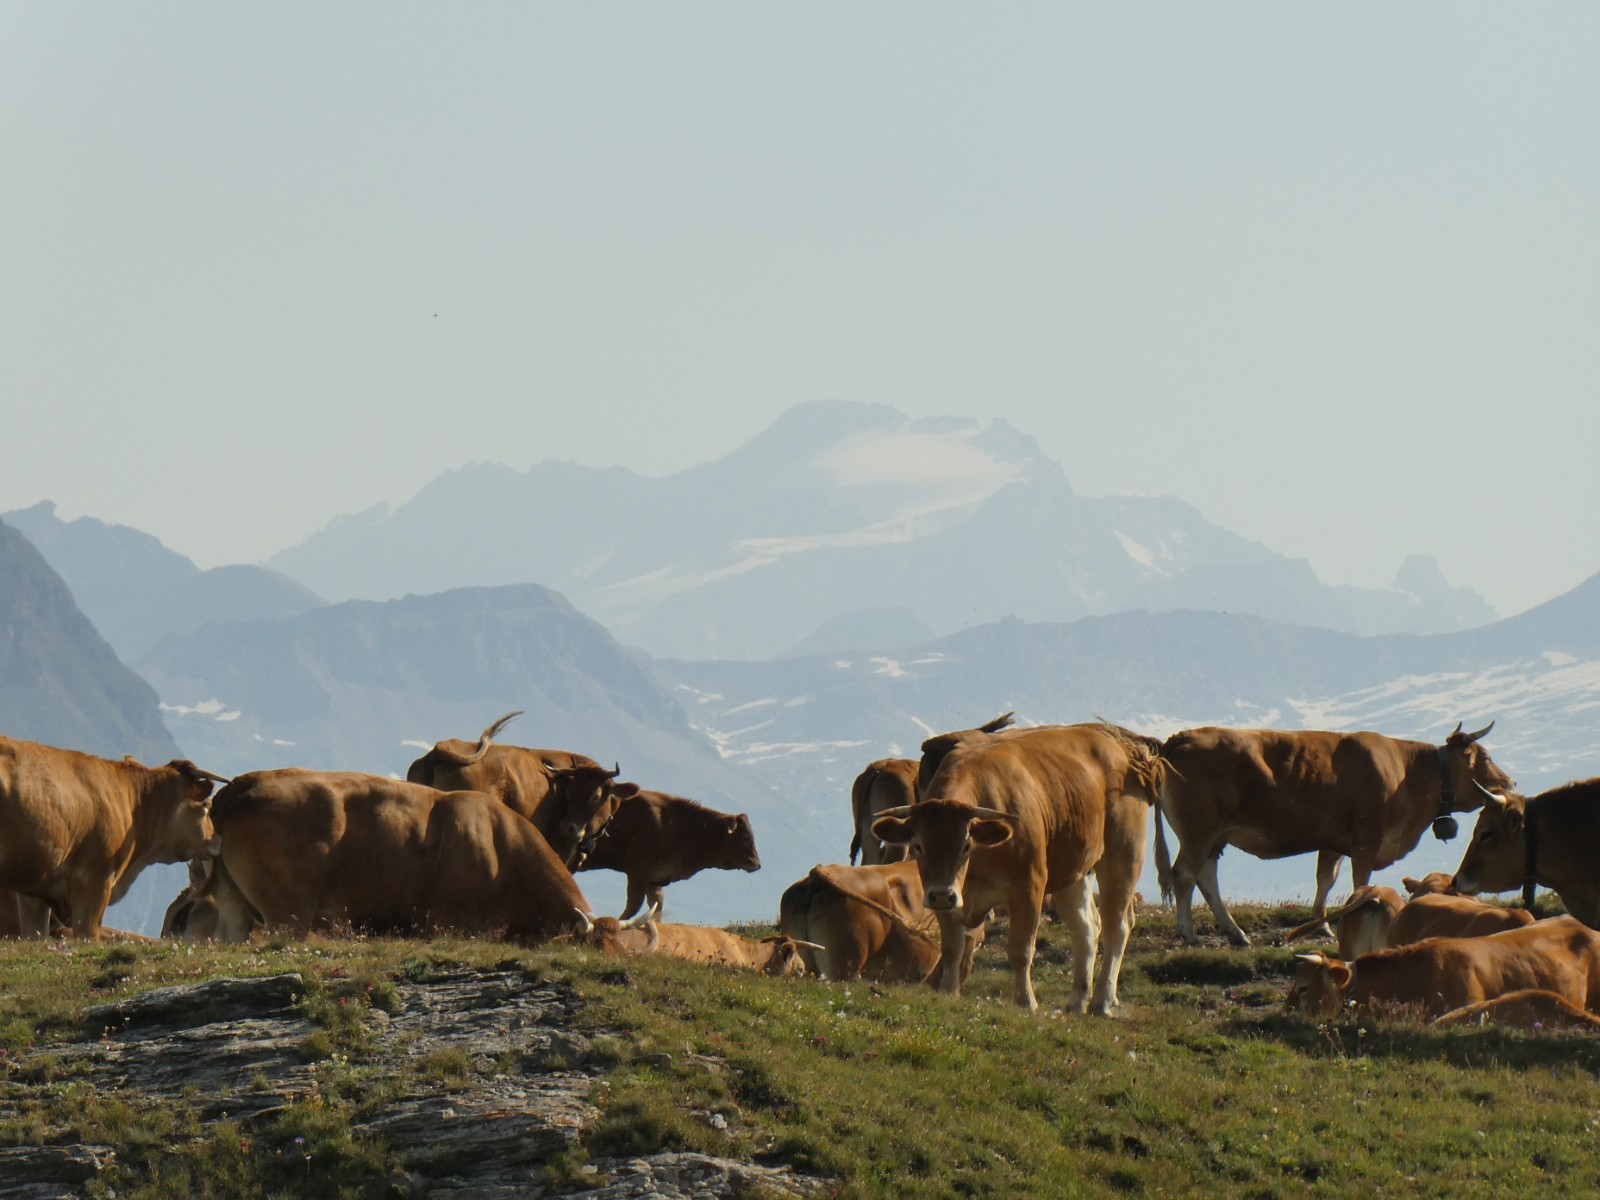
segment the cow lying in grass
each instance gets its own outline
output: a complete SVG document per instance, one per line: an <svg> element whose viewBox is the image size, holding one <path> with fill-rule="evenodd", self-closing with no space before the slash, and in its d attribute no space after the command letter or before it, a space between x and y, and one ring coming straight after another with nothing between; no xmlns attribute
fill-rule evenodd
<svg viewBox="0 0 1600 1200"><path fill-rule="evenodd" d="M1351 1005L1362 1010L1404 1010L1432 1017L1524 989L1551 991L1580 1009L1591 1010L1600 1002L1600 935L1571 917L1558 917L1483 937L1437 938L1367 954L1349 962L1320 954L1300 954L1297 974L1284 1003L1287 1011L1298 1011L1315 1020L1329 1020Z"/></svg>
<svg viewBox="0 0 1600 1200"><path fill-rule="evenodd" d="M656 908L625 921L609 917L590 918L579 910L578 915L586 926L576 939L612 955L656 955L780 976L801 976L807 973L801 947L814 946L780 934L757 940L710 927L655 922Z"/></svg>

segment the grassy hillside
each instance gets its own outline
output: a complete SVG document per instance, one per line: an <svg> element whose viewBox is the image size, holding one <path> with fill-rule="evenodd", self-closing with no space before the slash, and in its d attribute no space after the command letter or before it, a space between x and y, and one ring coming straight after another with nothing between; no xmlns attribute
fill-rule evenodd
<svg viewBox="0 0 1600 1200"><path fill-rule="evenodd" d="M377 1109L420 1091L461 1092L514 1070L509 1060L458 1050L394 1055L379 1036L406 981L458 965L486 972L513 966L572 995L563 1020L574 1062L595 1077L589 1101L599 1113L578 1139L542 1163L539 1186L557 1191L598 1185L591 1163L673 1148L792 1168L823 1181L820 1194L844 1197L1298 1196L1579 1195L1600 1189L1600 1040L1579 1034L1427 1029L1415 1021L1312 1023L1279 1011L1293 956L1289 949L1176 949L1167 912L1144 911L1124 973L1124 1017L1114 1021L1059 1014L1068 990L1065 930L1046 926L1035 973L1043 1011L1034 1017L1012 1009L1000 938L984 951L966 997L954 1001L922 988L778 980L649 959L614 960L568 946L525 951L480 942L276 941L251 947L111 946L83 949L0 943L0 1148L77 1142L115 1147L115 1163L83 1187L87 1195L368 1196L412 1194L418 1168L397 1166L403 1147L359 1131ZM292 1099L247 1117L207 1119L204 1089L160 1100L94 1084L67 1046L86 1037L84 1007L178 982L299 971L296 1005L309 1030L290 1049L311 1084ZM1238 906L1246 930L1269 930L1300 920L1304 909Z"/></svg>

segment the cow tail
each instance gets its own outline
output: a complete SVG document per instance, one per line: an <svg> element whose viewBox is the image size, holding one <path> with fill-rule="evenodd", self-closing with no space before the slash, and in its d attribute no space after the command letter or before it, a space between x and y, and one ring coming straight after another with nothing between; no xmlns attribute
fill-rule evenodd
<svg viewBox="0 0 1600 1200"><path fill-rule="evenodd" d="M849 863L854 866L862 850L862 824L871 811L871 791L879 772L869 769L857 776L852 785L851 799L854 832L850 848Z"/></svg>
<svg viewBox="0 0 1600 1200"><path fill-rule="evenodd" d="M1166 839L1161 808L1158 803L1155 807L1154 817L1155 835L1155 856L1158 884L1163 902L1169 904L1175 900L1175 890L1173 880L1172 862Z"/></svg>

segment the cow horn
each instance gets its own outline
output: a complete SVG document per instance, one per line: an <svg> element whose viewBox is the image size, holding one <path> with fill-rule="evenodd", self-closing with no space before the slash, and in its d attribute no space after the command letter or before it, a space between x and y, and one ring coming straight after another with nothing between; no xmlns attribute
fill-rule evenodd
<svg viewBox="0 0 1600 1200"><path fill-rule="evenodd" d="M1477 731L1463 735L1464 739L1467 744L1473 743L1485 736L1491 731L1494 726L1495 722L1491 721L1488 725ZM1460 724L1458 722L1458 732L1460 728Z"/></svg>
<svg viewBox="0 0 1600 1200"><path fill-rule="evenodd" d="M1508 803L1505 796L1490 789L1474 779L1473 784L1483 796L1486 802L1492 804L1498 808L1503 808Z"/></svg>
<svg viewBox="0 0 1600 1200"><path fill-rule="evenodd" d="M191 773L196 777L224 785L231 783L231 779L198 767L191 764Z"/></svg>
<svg viewBox="0 0 1600 1200"><path fill-rule="evenodd" d="M619 921L619 927L627 929L638 928L654 920L659 911L659 906L653 906L626 920Z"/></svg>
<svg viewBox="0 0 1600 1200"><path fill-rule="evenodd" d="M595 927L594 923L590 915L585 911L574 906L574 911L583 922L584 926L583 931L586 935L592 933Z"/></svg>
<svg viewBox="0 0 1600 1200"><path fill-rule="evenodd" d="M880 819L885 817L902 818L912 813L917 806L915 805L906 805L878 811L875 819Z"/></svg>
<svg viewBox="0 0 1600 1200"><path fill-rule="evenodd" d="M818 943L797 939L788 939L796 946L808 948L819 951L825 951L827 947Z"/></svg>
<svg viewBox="0 0 1600 1200"><path fill-rule="evenodd" d="M990 808L975 808L974 813L974 819L1001 819L1015 821L1021 820L1018 814Z"/></svg>
<svg viewBox="0 0 1600 1200"><path fill-rule="evenodd" d="M1306 953L1295 955L1295 958L1299 961L1314 965L1324 965L1329 961L1326 957L1319 953Z"/></svg>

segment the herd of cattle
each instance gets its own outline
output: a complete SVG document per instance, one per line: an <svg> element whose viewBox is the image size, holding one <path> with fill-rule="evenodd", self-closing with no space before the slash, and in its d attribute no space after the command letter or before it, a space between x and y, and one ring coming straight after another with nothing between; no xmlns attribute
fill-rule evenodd
<svg viewBox="0 0 1600 1200"><path fill-rule="evenodd" d="M1525 799L1479 743L1488 730L1454 731L1439 745L1372 734L1199 727L1160 741L1107 722L1015 728L1010 716L924 741L921 758L874 761L854 781L850 864L819 865L782 894L777 936L758 941L711 928L661 923L662 889L707 868L756 871L761 865L749 819L623 781L591 757L497 743L509 713L473 740L442 740L411 764L406 779L287 768L227 779L180 760L154 768L0 736L0 934L102 938L104 912L151 862L189 862L190 884L168 909L162 936L246 941L256 930L351 930L406 937L452 932L532 944L567 937L618 954L662 954L783 974L925 982L959 994L991 915L1004 911L1015 1003L1037 1008L1031 970L1041 916L1052 903L1072 939L1071 1011L1113 1013L1153 821L1159 884L1175 900L1178 936L1193 944L1192 891L1198 885L1221 933L1238 946L1250 944L1220 898L1216 864L1226 845L1262 858L1317 853L1313 920L1286 936L1337 932L1339 955L1303 954L1286 1005L1321 1019L1351 1005L1396 1006L1436 1018L1600 1025L1600 779L1577 782ZM1426 830L1452 837L1455 813L1480 811L1457 874L1407 882L1412 899L1370 884L1371 875L1413 850ZM595 916L574 877L593 868L624 873L628 897L621 917ZM1572 915L1542 920L1465 894L1551 887ZM1355 891L1339 911L1326 906L1343 859L1350 858Z"/></svg>

